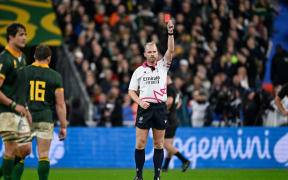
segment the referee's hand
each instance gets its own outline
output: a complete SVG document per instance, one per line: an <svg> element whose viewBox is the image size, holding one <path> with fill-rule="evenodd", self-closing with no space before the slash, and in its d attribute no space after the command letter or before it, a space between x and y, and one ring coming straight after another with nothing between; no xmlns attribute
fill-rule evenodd
<svg viewBox="0 0 288 180"><path fill-rule="evenodd" d="M147 109L150 105L150 103L143 101L141 101L139 105L144 109Z"/></svg>

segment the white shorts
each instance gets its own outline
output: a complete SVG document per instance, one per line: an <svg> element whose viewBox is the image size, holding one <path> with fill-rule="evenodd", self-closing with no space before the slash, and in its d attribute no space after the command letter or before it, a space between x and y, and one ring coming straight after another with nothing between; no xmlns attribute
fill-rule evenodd
<svg viewBox="0 0 288 180"><path fill-rule="evenodd" d="M14 113L10 112L2 112L4 113L0 113L0 131L2 138L3 141L11 141L18 142L20 137L19 134L27 134L25 135L30 134L30 127L26 117L24 116L20 116Z"/></svg>

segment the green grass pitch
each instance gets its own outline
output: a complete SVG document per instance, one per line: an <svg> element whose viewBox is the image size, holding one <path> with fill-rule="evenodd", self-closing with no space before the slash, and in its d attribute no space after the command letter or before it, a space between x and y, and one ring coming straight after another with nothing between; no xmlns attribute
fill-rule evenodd
<svg viewBox="0 0 288 180"><path fill-rule="evenodd" d="M204 169L188 170L183 174L179 168L175 170L170 170L165 173L161 173L162 180L288 180L288 169L225 169ZM135 170L131 169L65 169L51 168L49 178L49 180L133 180L135 174ZM22 180L38 180L37 169L31 168L26 168L23 173ZM153 169L144 169L143 176L144 180L153 180Z"/></svg>

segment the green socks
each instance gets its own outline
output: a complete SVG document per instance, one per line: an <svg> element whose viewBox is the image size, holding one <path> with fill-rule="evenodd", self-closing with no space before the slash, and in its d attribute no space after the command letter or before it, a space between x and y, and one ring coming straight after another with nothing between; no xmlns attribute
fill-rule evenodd
<svg viewBox="0 0 288 180"><path fill-rule="evenodd" d="M50 167L50 163L48 158L40 158L38 164L38 172L39 180L48 180L48 178Z"/></svg>
<svg viewBox="0 0 288 180"><path fill-rule="evenodd" d="M20 180L24 170L24 158L23 160L20 156L16 155L14 163L14 166L12 174L12 180Z"/></svg>
<svg viewBox="0 0 288 180"><path fill-rule="evenodd" d="M12 173L14 165L14 158L8 157L9 156L4 156L2 165L3 171L4 180L11 180L12 178Z"/></svg>
<svg viewBox="0 0 288 180"><path fill-rule="evenodd" d="M3 175L3 166L1 164L0 171L0 180Z"/></svg>

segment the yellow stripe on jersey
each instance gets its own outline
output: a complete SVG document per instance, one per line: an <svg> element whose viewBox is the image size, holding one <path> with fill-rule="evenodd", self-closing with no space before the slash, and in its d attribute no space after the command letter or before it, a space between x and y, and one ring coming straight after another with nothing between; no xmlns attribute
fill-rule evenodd
<svg viewBox="0 0 288 180"><path fill-rule="evenodd" d="M14 160L14 157L9 157L5 155L4 155L3 159L8 160Z"/></svg>
<svg viewBox="0 0 288 180"><path fill-rule="evenodd" d="M4 81L6 77L5 75L0 73L0 79L1 77Z"/></svg>
<svg viewBox="0 0 288 180"><path fill-rule="evenodd" d="M36 62L32 63L33 66L45 68L49 68L49 65L40 63L39 62Z"/></svg>
<svg viewBox="0 0 288 180"><path fill-rule="evenodd" d="M15 57L18 58L21 56L22 52L20 50L20 53L16 52L7 45L6 44L5 48L7 51Z"/></svg>
<svg viewBox="0 0 288 180"><path fill-rule="evenodd" d="M64 91L64 88L56 88L55 92L60 91Z"/></svg>
<svg viewBox="0 0 288 180"><path fill-rule="evenodd" d="M47 157L43 158L40 158L39 161L48 161L49 163L49 158Z"/></svg>

